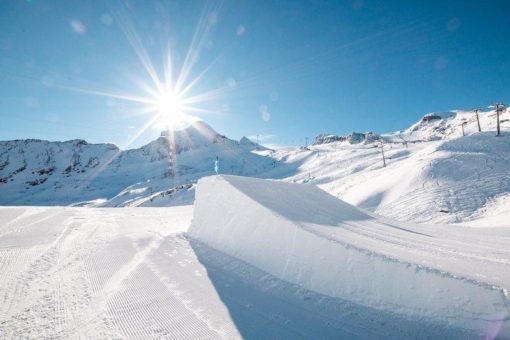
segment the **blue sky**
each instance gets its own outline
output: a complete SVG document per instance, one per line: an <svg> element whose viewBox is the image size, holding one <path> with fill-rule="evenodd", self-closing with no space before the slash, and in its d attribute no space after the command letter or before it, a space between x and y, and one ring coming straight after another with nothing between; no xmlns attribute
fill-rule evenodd
<svg viewBox="0 0 510 340"><path fill-rule="evenodd" d="M53 140L80 138L93 142L113 142L123 147L135 147L146 143L160 134L156 127L150 127L137 138L132 138L154 114L137 114L144 106L137 103L90 93L109 93L143 97L142 84L151 84L151 79L129 41L126 27L138 36L158 75L163 75L163 57L169 44L174 64L174 73L180 70L199 22L207 34L199 34L203 39L201 48L192 50L197 57L188 79L193 78L210 65L210 69L189 92L194 95L221 88L220 95L196 106L212 112L195 114L232 139L259 134L265 143L279 145L301 145L305 138L325 132L341 134L356 131L389 132L407 127L427 112L487 106L496 100L510 102L510 2L506 1L232 1L217 2L187 1L62 1L33 0L29 1L0 0L0 140L20 138L39 138Z"/></svg>

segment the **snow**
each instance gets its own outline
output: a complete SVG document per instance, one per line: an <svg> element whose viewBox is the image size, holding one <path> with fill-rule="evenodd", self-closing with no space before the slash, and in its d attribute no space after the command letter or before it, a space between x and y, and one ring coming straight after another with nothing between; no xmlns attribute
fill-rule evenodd
<svg viewBox="0 0 510 340"><path fill-rule="evenodd" d="M134 200L144 202L157 192L163 192L196 182L197 179L214 173L214 161L218 156L221 170L225 172L249 176L272 167L272 159L253 152L259 147L254 143L240 143L220 135L203 122L196 122L185 130L173 132L169 138L161 137L140 148L122 151L112 144L90 144L82 140L76 140L64 142L52 142L37 140L21 140L0 142L0 205L68 205L101 199L108 201L103 206L117 206L134 205ZM130 191L125 202L118 198ZM193 200L191 196L184 204L191 204ZM169 205L177 205L177 202L169 202ZM175 175L169 173L172 168Z"/></svg>
<svg viewBox="0 0 510 340"><path fill-rule="evenodd" d="M388 156L392 158L388 163L388 167L381 171L373 171L371 176L350 189L344 190L341 196L344 200L382 215L405 221L453 223L472 220L478 213L478 209L488 204L491 199L501 194L510 192L510 183L508 179L508 167L510 163L510 136L496 138L490 133L482 133L463 138L435 143L406 155L406 161L393 161L395 151L389 149Z"/></svg>
<svg viewBox="0 0 510 340"><path fill-rule="evenodd" d="M473 334L454 327L440 327L423 320L414 320L317 293L281 280L236 258L211 248L186 236L193 213L193 206L182 206L169 208L116 208L34 207L0 207L0 338L33 338L44 339L65 338L221 338L225 339L296 338L407 338L411 337L464 338Z"/></svg>
<svg viewBox="0 0 510 340"><path fill-rule="evenodd" d="M505 202L503 197L510 197L508 170L510 166L510 128L508 112L501 114L503 134L496 138L494 112L480 112L482 132L478 133L474 113L457 111L443 118L421 121L406 131L382 135L387 166L383 167L381 151L377 144L353 145L343 142L315 145L306 150L278 150L273 154L279 166L260 177L275 178L299 183L310 182L347 202L375 213L403 221L443 223L472 223L475 219L488 218L504 209L504 205L498 208L493 204ZM463 120L469 122L465 127L466 136L462 137L460 124Z"/></svg>
<svg viewBox="0 0 510 340"><path fill-rule="evenodd" d="M493 225L502 224L501 219L492 217L504 212L506 200L510 197L507 170L510 166L509 140L510 122L509 111L501 114L502 137L495 138L495 111L479 112L482 133L478 133L475 112L456 110L450 112L428 114L408 129L382 135L387 167L383 167L380 147L375 134L366 134L363 143L350 144L355 134L348 136L329 135L327 143L318 143L307 148L289 148L274 151L260 146L244 137L238 142L219 134L204 122L196 122L185 130L165 132L168 137L160 138L138 149L121 151L112 144L89 144L84 141L52 142L33 140L0 142L0 205L68 205L113 207L126 206L173 206L193 204L195 183L200 178L214 174L214 164L217 156L220 173L264 178L279 179L284 181L314 184L349 203L387 217L403 221L443 223L475 223L481 219L490 219ZM464 127L466 136L462 137L461 125L464 121L468 123ZM173 175L169 172L173 163Z"/></svg>
<svg viewBox="0 0 510 340"><path fill-rule="evenodd" d="M496 196L489 200L487 204L481 209L476 213L478 214L474 216L472 221L463 223L463 224L468 226L489 227L508 227L510 219L510 194L504 194Z"/></svg>
<svg viewBox="0 0 510 340"><path fill-rule="evenodd" d="M207 279L206 271L196 258L189 243L182 234L188 227L192 208L188 207L160 209L155 208L137 209L51 208L0 208L1 223L0 234L0 300L0 338L76 338L193 337L207 338L240 337L214 288Z"/></svg>
<svg viewBox="0 0 510 340"><path fill-rule="evenodd" d="M287 282L297 284L312 291L368 307L382 310L448 328L460 329L482 336L498 324L504 336L510 336L509 308L510 268L510 228L474 229L433 225L403 224L369 214L339 200L314 186L229 176L214 176L201 179L198 183L193 223L189 232L191 236L216 249L237 258Z"/></svg>
<svg viewBox="0 0 510 340"><path fill-rule="evenodd" d="M510 219L510 112L501 114L502 137L495 137L495 111L479 112L482 132L478 132L474 112L456 111L429 114L408 129L382 135L387 166L383 167L378 135L326 136L328 141L304 148L267 149L244 137L238 142L218 133L201 121L181 131L172 131L141 148L123 151L111 144L90 144L82 140L59 142L24 140L0 142L0 204L13 207L0 207L0 338L421 338L480 338L509 337ZM220 175L210 177L217 158Z"/></svg>
<svg viewBox="0 0 510 340"><path fill-rule="evenodd" d="M333 143L338 142L343 142L351 144L357 144L362 143L367 144L372 143L379 140L382 137L372 132L361 133L357 132L353 132L348 135L344 136L340 136L332 134L323 134L316 136L313 145L317 145Z"/></svg>
<svg viewBox="0 0 510 340"><path fill-rule="evenodd" d="M153 180L145 183L140 183L128 187L111 199L102 201L93 206L110 207L165 207L187 205L194 200L194 193L195 187L192 183L177 186L166 190L160 190L164 187L164 183L157 183Z"/></svg>
<svg viewBox="0 0 510 340"><path fill-rule="evenodd" d="M466 338L474 333L452 326L442 326L425 319L415 319L324 295L284 281L247 263L188 238L183 232L188 229L194 208L188 206L168 208L125 208L111 209L89 208L5 207L0 209L0 330L0 337L61 338L153 338L160 337L183 338L358 338L389 337L393 338L448 337ZM496 325L487 331L498 331Z"/></svg>

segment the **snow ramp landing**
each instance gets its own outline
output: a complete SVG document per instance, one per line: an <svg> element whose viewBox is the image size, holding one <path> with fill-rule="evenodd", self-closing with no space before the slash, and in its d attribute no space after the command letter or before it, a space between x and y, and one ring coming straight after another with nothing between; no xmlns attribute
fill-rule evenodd
<svg viewBox="0 0 510 340"><path fill-rule="evenodd" d="M508 293L510 282L510 228L477 229L463 227L403 224L366 213L328 194L315 186L232 176L205 177L198 182L193 222L189 230L190 236L222 252L240 259L276 277L318 293L397 314L405 318L468 331L485 338L510 337L510 303Z"/></svg>

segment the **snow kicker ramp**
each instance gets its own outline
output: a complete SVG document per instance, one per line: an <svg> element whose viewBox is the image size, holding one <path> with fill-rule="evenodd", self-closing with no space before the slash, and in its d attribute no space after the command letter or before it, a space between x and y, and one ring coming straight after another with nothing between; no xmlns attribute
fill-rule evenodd
<svg viewBox="0 0 510 340"><path fill-rule="evenodd" d="M240 259L276 277L322 294L347 300L362 305L392 312L406 318L437 324L441 327L459 328L488 339L497 336L510 337L510 298L508 292L510 285L510 228L490 228L478 229L463 227L402 224L366 213L328 194L315 186L232 176L205 177L198 182L193 222L189 232L190 236L220 251Z"/></svg>

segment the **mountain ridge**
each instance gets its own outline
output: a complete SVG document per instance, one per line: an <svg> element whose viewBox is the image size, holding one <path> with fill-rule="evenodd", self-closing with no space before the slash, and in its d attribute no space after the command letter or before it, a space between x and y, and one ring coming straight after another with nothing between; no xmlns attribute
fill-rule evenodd
<svg viewBox="0 0 510 340"><path fill-rule="evenodd" d="M158 189L163 190L190 182L201 176L213 174L214 157L218 156L230 164L237 158L239 159L235 167L238 174L243 162L264 164L270 162L255 162L254 158L260 157L249 152L258 148L255 143L248 144L229 139L213 130L210 126L203 122L195 122L185 129L168 133L138 148L121 150L116 145L109 143L89 143L81 139L76 139L62 142L31 139L0 142L0 204L35 204L64 205L91 200L112 198L128 187L151 180L159 180ZM243 174L250 175L251 171L243 169ZM196 164L201 161L208 164ZM229 165L234 172L233 165Z"/></svg>
<svg viewBox="0 0 510 340"><path fill-rule="evenodd" d="M160 137L136 149L122 150L110 143L91 144L79 139L62 142L50 142L33 139L0 142L0 205L50 205L113 206L165 206L193 204L195 184L199 178L214 174L214 164L218 159L219 173L315 184L332 194L350 203L374 212L397 219L446 223L469 221L476 218L507 211L500 206L510 199L510 190L505 181L505 169L510 168L509 140L510 118L507 111L501 114L502 137L495 139L495 115L493 111L478 112L482 133L478 132L476 117L472 111L457 111L427 114L414 124L403 130L379 135L371 134L374 139L358 138L352 143L346 139L312 145L307 148L267 149L244 137L237 141L220 134L203 122L185 131L165 133ZM382 163L382 145L386 159L386 166Z"/></svg>

